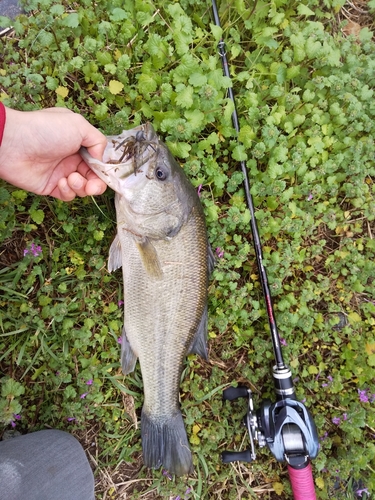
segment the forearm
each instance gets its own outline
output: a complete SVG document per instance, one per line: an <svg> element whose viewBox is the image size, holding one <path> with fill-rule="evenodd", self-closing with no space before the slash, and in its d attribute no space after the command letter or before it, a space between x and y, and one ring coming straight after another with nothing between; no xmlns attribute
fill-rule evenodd
<svg viewBox="0 0 375 500"><path fill-rule="evenodd" d="M3 136L4 128L5 128L6 114L5 106L0 101L0 147L1 145Z"/></svg>

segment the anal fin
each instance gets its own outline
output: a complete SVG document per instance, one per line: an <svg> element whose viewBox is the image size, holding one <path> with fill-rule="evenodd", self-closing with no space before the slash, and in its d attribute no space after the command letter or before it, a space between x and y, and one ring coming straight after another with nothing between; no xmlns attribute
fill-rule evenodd
<svg viewBox="0 0 375 500"><path fill-rule="evenodd" d="M210 276L215 266L216 259L211 247L210 243L208 241L208 248L207 246L208 251L207 252L208 270L208 275Z"/></svg>

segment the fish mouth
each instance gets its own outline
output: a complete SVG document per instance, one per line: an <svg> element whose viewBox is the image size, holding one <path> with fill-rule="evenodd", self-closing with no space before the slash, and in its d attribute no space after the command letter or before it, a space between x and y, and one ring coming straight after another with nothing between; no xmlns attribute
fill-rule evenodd
<svg viewBox="0 0 375 500"><path fill-rule="evenodd" d="M158 149L158 141L152 140L153 137L147 138L147 134L142 128L134 135L125 138L114 147L114 151L122 153L119 160L113 163L122 163L131 160L133 161L133 172L135 176L138 173L143 165L150 161L153 156L157 155ZM130 175L128 172L119 177L124 178Z"/></svg>
<svg viewBox="0 0 375 500"><path fill-rule="evenodd" d="M116 156L119 155L118 159L106 163L120 164L129 162L131 160L133 163L133 171L128 171L119 176L123 179L132 174L137 175L144 164L151 160L153 156L157 155L158 149L159 141L151 124L149 123L144 124L131 130L132 134L124 137L118 135L117 139L112 138L112 144L113 152Z"/></svg>
<svg viewBox="0 0 375 500"><path fill-rule="evenodd" d="M157 155L159 146L159 140L151 123L147 123L129 130L124 130L120 135L107 136L107 144L104 152L102 161L97 160L90 155L85 147L81 147L80 154L85 161L99 177L111 187L116 190L110 177L122 180L133 174L135 175L140 172L143 165L150 161L153 157Z"/></svg>

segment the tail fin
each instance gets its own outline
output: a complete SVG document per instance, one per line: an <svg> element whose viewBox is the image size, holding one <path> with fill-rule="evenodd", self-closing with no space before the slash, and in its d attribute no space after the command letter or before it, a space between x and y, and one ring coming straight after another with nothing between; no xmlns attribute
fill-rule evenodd
<svg viewBox="0 0 375 500"><path fill-rule="evenodd" d="M171 416L154 418L148 415L143 408L141 419L141 426L143 457L144 463L147 467L154 468L158 468L162 466L172 474L179 476L191 473L193 469L191 453L182 416L180 412L176 413Z"/></svg>

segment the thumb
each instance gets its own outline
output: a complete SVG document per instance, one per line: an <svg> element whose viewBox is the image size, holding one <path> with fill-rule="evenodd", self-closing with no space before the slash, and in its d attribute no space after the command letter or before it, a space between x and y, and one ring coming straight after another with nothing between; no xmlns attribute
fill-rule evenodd
<svg viewBox="0 0 375 500"><path fill-rule="evenodd" d="M107 144L107 142L105 137L103 134L104 142L103 140L100 142L96 144L89 146L87 146L83 143L82 145L86 147L90 155L94 158L100 161L102 161L104 151Z"/></svg>
<svg viewBox="0 0 375 500"><path fill-rule="evenodd" d="M102 161L103 154L105 149L107 145L107 140L104 134L103 134L97 129L88 122L82 117L78 117L84 120L82 124L82 137L81 146L86 147L90 155L97 160Z"/></svg>

